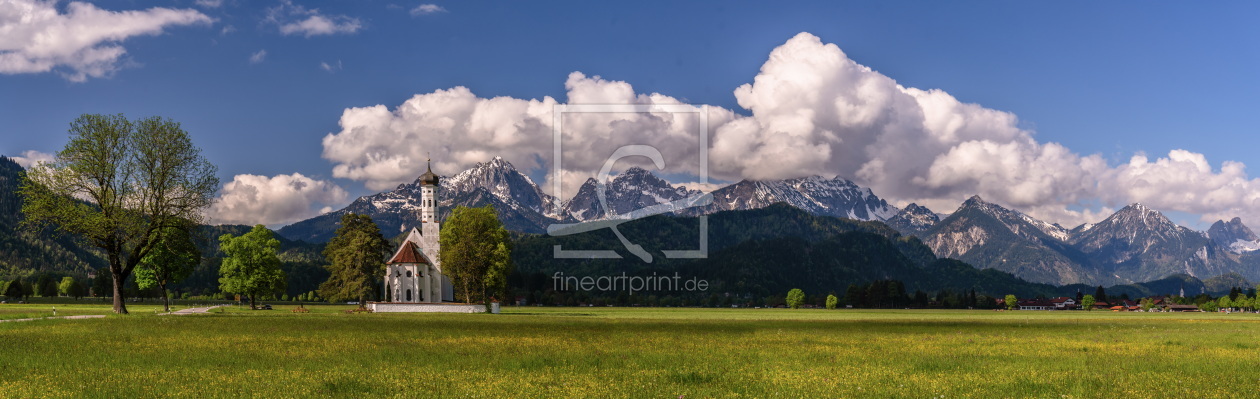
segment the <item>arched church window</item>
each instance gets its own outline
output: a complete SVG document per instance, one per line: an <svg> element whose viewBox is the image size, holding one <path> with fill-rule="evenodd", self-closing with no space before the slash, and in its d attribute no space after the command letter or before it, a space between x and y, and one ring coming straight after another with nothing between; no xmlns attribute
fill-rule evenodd
<svg viewBox="0 0 1260 399"><path fill-rule="evenodd" d="M412 277L412 273L409 269L406 273L406 277L410 278Z"/></svg>
<svg viewBox="0 0 1260 399"><path fill-rule="evenodd" d="M407 302L411 302L412 300L412 292L409 288L407 291L406 289L406 300Z"/></svg>

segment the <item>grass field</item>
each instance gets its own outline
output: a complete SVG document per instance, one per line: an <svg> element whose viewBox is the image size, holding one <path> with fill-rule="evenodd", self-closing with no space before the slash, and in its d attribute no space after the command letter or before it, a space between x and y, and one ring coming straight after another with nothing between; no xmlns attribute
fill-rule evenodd
<svg viewBox="0 0 1260 399"><path fill-rule="evenodd" d="M226 308L219 313L173 317L143 313L89 320L46 320L0 324L0 397L591 397L880 397L1117 398L1258 397L1260 372L1260 315L1154 314L1095 312L1005 312L981 311L591 308L506 308L503 315L431 314L344 314L348 306L314 306L309 314L295 314L284 305L271 312Z"/></svg>

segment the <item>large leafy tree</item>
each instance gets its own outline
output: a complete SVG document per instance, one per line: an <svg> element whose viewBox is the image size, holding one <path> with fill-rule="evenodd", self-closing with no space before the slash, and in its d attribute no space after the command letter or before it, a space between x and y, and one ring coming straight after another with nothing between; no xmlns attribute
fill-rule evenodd
<svg viewBox="0 0 1260 399"><path fill-rule="evenodd" d="M462 298L466 303L489 302L491 298L505 295L507 277L511 272L511 244L508 233L497 218L493 207L488 206L478 208L456 207L443 225L440 237L440 256L443 273L451 278L457 298Z"/></svg>
<svg viewBox="0 0 1260 399"><path fill-rule="evenodd" d="M58 286L59 292L64 295L78 299L84 296L85 290L84 286L78 281L72 277L64 277Z"/></svg>
<svg viewBox="0 0 1260 399"><path fill-rule="evenodd" d="M192 234L187 230L175 228L166 228L157 232L156 246L141 262L139 266L135 271L135 278L139 289L144 290L157 287L162 295L164 304L164 311L169 312L169 298L167 294L167 287L172 284L178 283L189 276L201 261L201 253L193 241Z"/></svg>
<svg viewBox="0 0 1260 399"><path fill-rule="evenodd" d="M787 294L786 298L786 302L787 306L793 309L799 309L805 301L805 295L802 289L796 288L792 288Z"/></svg>
<svg viewBox="0 0 1260 399"><path fill-rule="evenodd" d="M341 217L341 226L326 247L323 254L330 263L327 267L330 273L329 279L319 286L319 296L335 301L357 299L361 305L376 292L375 283L384 271L385 257L389 255L390 245L370 216L348 213Z"/></svg>
<svg viewBox="0 0 1260 399"><path fill-rule="evenodd" d="M21 189L26 226L33 228L51 226L80 237L105 251L113 284L113 308L116 313L127 313L124 298L124 284L135 268L154 248L156 232L168 228L189 230L202 219L202 210L211 204L219 183L216 167L207 161L178 122L159 117L130 121L122 115L102 115L84 114L70 124L68 143L52 162L37 164L24 174Z"/></svg>
<svg viewBox="0 0 1260 399"><path fill-rule="evenodd" d="M256 309L257 298L261 295L283 290L285 286L285 277L277 253L280 243L264 225L256 225L248 232L239 236L225 234L220 237L220 249L224 252L225 256L220 267L220 289L225 292L248 295L251 309Z"/></svg>
<svg viewBox="0 0 1260 399"><path fill-rule="evenodd" d="M1084 295L1080 303L1081 308L1085 309L1087 311L1092 311L1097 301L1095 297L1091 295Z"/></svg>

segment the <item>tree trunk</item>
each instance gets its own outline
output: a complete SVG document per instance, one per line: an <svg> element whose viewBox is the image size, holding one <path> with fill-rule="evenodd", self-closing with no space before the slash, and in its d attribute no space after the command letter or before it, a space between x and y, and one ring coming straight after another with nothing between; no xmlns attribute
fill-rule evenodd
<svg viewBox="0 0 1260 399"><path fill-rule="evenodd" d="M116 314L129 314L125 304L125 295L124 290L125 276L123 276L121 272L115 270L115 266L111 265L110 272L113 278L113 309Z"/></svg>
<svg viewBox="0 0 1260 399"><path fill-rule="evenodd" d="M166 292L165 284L159 284L159 288L164 302L164 313L170 313L169 302L169 298Z"/></svg>
<svg viewBox="0 0 1260 399"><path fill-rule="evenodd" d="M471 291L466 277L461 285L463 286L464 295L465 303L472 304L471 295Z"/></svg>
<svg viewBox="0 0 1260 399"><path fill-rule="evenodd" d="M252 294L249 295L250 303L250 309L252 310L256 310L256 295Z"/></svg>

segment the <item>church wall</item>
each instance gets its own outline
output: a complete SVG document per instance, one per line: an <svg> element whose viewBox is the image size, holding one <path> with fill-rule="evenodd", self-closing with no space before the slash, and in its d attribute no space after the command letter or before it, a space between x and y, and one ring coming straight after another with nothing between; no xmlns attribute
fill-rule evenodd
<svg viewBox="0 0 1260 399"><path fill-rule="evenodd" d="M412 303L369 303L368 306L374 312L380 313L401 312L418 312L441 313L483 313L487 310L484 305L464 304Z"/></svg>

